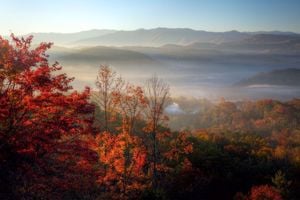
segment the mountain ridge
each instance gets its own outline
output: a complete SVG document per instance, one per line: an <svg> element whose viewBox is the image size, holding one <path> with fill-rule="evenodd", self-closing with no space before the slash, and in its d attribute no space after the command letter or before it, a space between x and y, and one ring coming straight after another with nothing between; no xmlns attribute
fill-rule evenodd
<svg viewBox="0 0 300 200"><path fill-rule="evenodd" d="M32 33L26 34L23 36L34 35L34 43L47 42L53 42L57 45L74 46L146 46L152 46L157 47L169 44L180 45L190 45L194 43L206 43L219 44L243 41L254 36L263 34L268 35L272 35L276 37L286 36L290 37L295 36L300 36L300 34L289 32L271 31L249 32L242 32L234 30L222 32L216 32L186 28L168 28L161 27L150 29L122 30L102 29L94 29L85 31L70 33L58 33L54 32L42 33Z"/></svg>

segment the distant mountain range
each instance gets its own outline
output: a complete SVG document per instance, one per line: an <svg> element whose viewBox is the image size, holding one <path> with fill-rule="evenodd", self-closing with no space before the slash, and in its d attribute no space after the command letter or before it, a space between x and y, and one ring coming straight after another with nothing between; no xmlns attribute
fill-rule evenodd
<svg viewBox="0 0 300 200"><path fill-rule="evenodd" d="M292 44L298 48L300 47L300 34L289 32L270 31L270 32L263 31L259 32L240 32L236 31L220 32L212 32L182 28L157 28L153 29L141 29L129 31L111 30L92 30L74 33L29 33L35 36L34 42L38 43L44 41L54 42L55 45L76 46L141 46L158 47L166 45L174 45L195 47L204 46L223 48L243 48L246 46L253 49L257 48L262 49L265 47L280 47L280 45L288 45Z"/></svg>
<svg viewBox="0 0 300 200"><path fill-rule="evenodd" d="M274 70L270 72L260 73L247 79L245 79L235 84L235 86L259 87L264 86L270 86L274 85L275 86L300 86L300 69L288 68L290 69Z"/></svg>
<svg viewBox="0 0 300 200"><path fill-rule="evenodd" d="M249 98L253 99L263 97L286 99L300 95L300 34L285 32L240 32L236 31L222 32L210 32L185 29L156 28L158 29L140 29L132 31L104 30L93 30L75 33L34 33L33 43L48 42L54 42L54 46L49 51L51 62L58 61L62 64L64 72L75 77L74 88L83 88L86 84L93 88L99 65L104 64L109 64L125 78L135 83L141 83L148 77L155 73L172 85L173 90L179 94L200 96L212 98L227 97L232 99Z"/></svg>
<svg viewBox="0 0 300 200"><path fill-rule="evenodd" d="M124 46L160 46L168 44L186 45L198 42L220 43L233 41L245 39L248 37L248 34L235 31L225 32L212 32L200 31L189 29L180 29L160 28L145 30L147 29L140 29L132 31L118 31L113 33L91 38L80 40L75 43L82 45L101 45Z"/></svg>
<svg viewBox="0 0 300 200"><path fill-rule="evenodd" d="M57 45L70 45L79 40L96 37L102 36L108 34L116 32L113 30L107 30L105 29L101 30L93 29L95 30L90 30L86 31L71 33L56 33L52 32L48 33L30 33L25 35L25 36L32 35L34 36L34 43L47 42L54 42L56 46Z"/></svg>

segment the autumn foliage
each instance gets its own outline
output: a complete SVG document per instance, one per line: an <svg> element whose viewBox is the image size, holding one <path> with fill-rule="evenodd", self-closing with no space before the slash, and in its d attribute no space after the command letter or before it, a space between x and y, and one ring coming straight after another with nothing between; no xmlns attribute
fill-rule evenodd
<svg viewBox="0 0 300 200"><path fill-rule="evenodd" d="M279 192L276 188L269 185L262 185L258 186L253 186L250 191L248 195L244 195L240 193L238 193L235 197L236 200L281 200L283 199Z"/></svg>
<svg viewBox="0 0 300 200"><path fill-rule="evenodd" d="M115 73L108 67L100 68L97 84L99 88L99 97L95 103L91 103L89 87L82 92L73 91L71 84L73 78L68 78L66 74L60 72L62 67L57 63L49 64L46 51L51 47L51 43L43 43L35 47L31 46L32 37L24 38L18 38L12 35L10 41L0 38L0 130L0 150L1 198L10 199L48 199L99 198L122 199L138 198L147 188L151 188L151 179L148 172L153 161L149 159L150 151L145 143L149 140L147 134L142 132L142 128L137 128L137 123L144 123L145 117L144 110L147 106L148 102L141 87L126 83L115 77ZM95 126L94 116L95 106L100 105L105 117L96 120L102 121L101 126ZM112 129L112 123L117 121L117 125Z"/></svg>
<svg viewBox="0 0 300 200"><path fill-rule="evenodd" d="M175 164L179 166L183 162L188 163L187 159L182 159L193 150L191 144L186 137L186 133L173 134L167 129L161 130L161 118L163 115L164 103L164 99L160 99L160 105L150 103L150 98L145 94L143 89L139 86L135 86L124 82L121 78L117 78L116 74L109 66L101 66L99 71L97 83L100 95L96 95L95 102L104 105L102 96L109 100L107 106L103 106L103 108L111 108L106 111L103 109L104 116L115 116L108 119L106 125L112 131L106 131L98 133L95 140L95 150L99 156L99 162L102 167L98 182L107 192L108 198L119 199L139 198L145 190L150 190L156 193L161 179L159 177L170 173L174 166L171 166L169 161L173 160ZM158 94L157 99L162 97ZM117 120L119 124L114 125ZM152 139L155 133L155 140ZM155 118L151 117L154 113Z"/></svg>
<svg viewBox="0 0 300 200"><path fill-rule="evenodd" d="M57 74L61 69L58 63L50 65L47 59L46 50L50 48L52 44L44 43L35 48L30 48L32 37L18 39L12 35L12 42L0 38L1 59L0 64L0 109L1 173L2 179L7 187L6 190L15 190L10 198L17 199L25 195L29 198L37 190L51 191L54 187L58 187L63 190L72 187L76 187L69 178L71 178L68 173L77 173L81 171L85 173L79 166L81 162L87 159L86 154L91 154L90 150L86 148L83 141L79 140L80 136L90 133L93 114L94 106L88 102L89 94L88 88L81 93L75 91L69 92L71 88L70 83L73 79L66 76L66 74ZM61 163L71 157L74 157L74 164L70 165L67 162Z"/></svg>
<svg viewBox="0 0 300 200"><path fill-rule="evenodd" d="M282 102L271 100L263 100L255 102L230 102L223 100L216 104L204 100L202 110L197 111L190 109L192 114L183 114L184 118L180 116L171 116L171 122L185 131L171 131L168 125L169 119L164 110L171 103L169 85L155 75L149 79L144 87L125 82L109 65L101 65L96 80L97 91L92 91L88 88L80 92L72 89L73 79L64 74L59 63L50 64L46 51L51 47L51 43L42 43L35 47L31 46L32 37L18 38L12 35L10 40L0 38L0 199L153 199L245 199L249 200L272 199L297 199L300 195L298 189L300 185L299 122L300 101L296 99L289 102ZM188 102L187 107L198 103ZM188 128L183 124L191 124Z"/></svg>
<svg viewBox="0 0 300 200"><path fill-rule="evenodd" d="M280 194L274 187L266 185L261 185L263 186L254 186L251 190L249 197L250 200L282 200L282 198Z"/></svg>

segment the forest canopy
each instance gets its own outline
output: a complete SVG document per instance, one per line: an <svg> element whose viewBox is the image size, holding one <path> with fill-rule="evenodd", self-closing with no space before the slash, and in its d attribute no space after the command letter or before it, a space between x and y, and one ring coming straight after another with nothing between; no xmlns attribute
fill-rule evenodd
<svg viewBox="0 0 300 200"><path fill-rule="evenodd" d="M89 88L79 92L71 87L73 79L61 72L62 66L57 62L49 64L47 50L51 49L51 43L42 43L37 46L31 46L32 36L25 38L19 38L12 35L10 41L0 37L0 199L242 199L246 200L273 199L299 199L300 177L300 100L296 99L286 102L271 100L232 102L221 100L218 104L203 100L190 101L184 98L172 99L169 85L157 76L150 77L144 86L134 85L124 80L109 65L100 65L98 74L95 78L97 91L91 92ZM167 115L166 108L172 101L176 101L184 111L178 115ZM170 129L169 125L177 130Z"/></svg>

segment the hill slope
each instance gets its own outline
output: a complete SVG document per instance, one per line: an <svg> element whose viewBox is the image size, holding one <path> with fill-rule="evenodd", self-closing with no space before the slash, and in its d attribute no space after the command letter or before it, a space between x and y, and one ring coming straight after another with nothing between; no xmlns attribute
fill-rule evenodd
<svg viewBox="0 0 300 200"><path fill-rule="evenodd" d="M118 63L127 65L128 64L154 64L155 61L148 56L144 54L137 52L129 50L115 48L111 47L106 47L101 46L97 47L92 47L80 49L69 54L63 55L58 58L58 60L74 63L76 65L83 65L89 63L97 63L97 65L100 63L112 63L110 64Z"/></svg>
<svg viewBox="0 0 300 200"><path fill-rule="evenodd" d="M270 72L264 73L260 73L254 76L247 79L241 81L235 84L237 86L244 86L263 85L276 85L295 86L300 86L300 69L290 68L291 69L275 70Z"/></svg>

